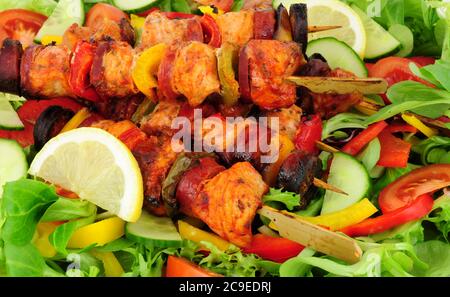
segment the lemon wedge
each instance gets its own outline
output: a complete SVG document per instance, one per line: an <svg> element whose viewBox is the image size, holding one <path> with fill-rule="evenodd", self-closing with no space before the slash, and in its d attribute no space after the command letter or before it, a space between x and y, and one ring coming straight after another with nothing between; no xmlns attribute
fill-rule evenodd
<svg viewBox="0 0 450 297"><path fill-rule="evenodd" d="M143 200L143 182L138 163L127 147L120 141L112 135L105 131L97 128L79 128L58 135L50 140L35 157L28 172L29 174L73 192L83 199L87 200L129 222L136 222L141 215Z"/></svg>
<svg viewBox="0 0 450 297"><path fill-rule="evenodd" d="M289 11L290 5L297 3L303 3L307 4L308 22L309 26L341 26L341 28L319 32L311 33L308 36L309 40L313 40L326 37L333 37L344 42L354 49L357 54L362 58L364 58L366 47L366 34L363 22L358 14L348 5L337 0L275 0L273 4L275 8L282 3Z"/></svg>

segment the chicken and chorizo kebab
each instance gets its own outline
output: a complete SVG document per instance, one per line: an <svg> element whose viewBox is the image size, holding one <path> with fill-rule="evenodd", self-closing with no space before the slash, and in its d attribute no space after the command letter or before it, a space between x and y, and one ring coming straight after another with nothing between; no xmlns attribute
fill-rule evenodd
<svg viewBox="0 0 450 297"><path fill-rule="evenodd" d="M174 132L171 128L172 119L181 115L190 115L194 107L207 111L205 117L218 113L247 116L249 109L245 106L255 106L261 114L280 118L281 133L287 140L281 144L288 147L301 121L302 110L295 104L298 99L296 85L285 78L301 73L307 75L314 72L320 63L314 59L306 62L297 35L286 41L286 27L276 27L277 20L281 24L280 15L271 10L245 10L240 12L226 13L217 17L215 31L207 28L203 18L172 19L161 12L154 12L147 16L139 43L134 49L128 22L98 24L97 28L70 27L63 36L63 44L46 46L38 45L31 46L23 50L17 42L6 41L0 54L0 59L6 59L14 66L0 72L1 87L4 91L20 93L35 98L71 97L90 102L104 117L119 120L88 121L80 124L102 128L119 138L127 145L137 159L143 173L147 209L158 215L166 215L170 207L177 207L185 214L201 219L215 232L238 246L247 246L251 241L251 224L269 185L276 185L305 194L312 184L312 179L317 175L319 160L313 155L287 148L286 155L270 166L260 166L258 153L230 153L219 154L220 159L210 156L193 158L190 166L178 176L173 197L165 194L166 179L183 155L172 151L171 138ZM133 72L138 65L140 55L160 44L165 44L156 72L151 74L157 77L155 97L159 102L154 111L139 121L140 129L129 120L143 99L133 77ZM337 97L331 94L316 94L303 90L313 100L315 112L327 116L338 111L337 105L348 108L363 98L358 92ZM320 73L328 76L355 77L346 71L326 69ZM217 93L231 99L216 108ZM219 44L212 32L220 36ZM239 65L237 72L233 66L237 61ZM275 40L276 36L282 36L283 40Z"/></svg>

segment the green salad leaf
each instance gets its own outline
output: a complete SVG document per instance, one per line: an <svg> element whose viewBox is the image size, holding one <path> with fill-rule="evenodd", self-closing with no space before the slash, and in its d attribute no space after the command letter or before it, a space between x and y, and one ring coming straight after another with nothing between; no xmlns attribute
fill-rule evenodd
<svg viewBox="0 0 450 297"><path fill-rule="evenodd" d="M413 146L412 149L414 152L420 155L422 163L426 165L433 164L450 164L450 138L442 136L434 136L420 142L419 144Z"/></svg>
<svg viewBox="0 0 450 297"><path fill-rule="evenodd" d="M0 0L0 11L10 9L17 9L17 8L30 10L48 16L52 13L57 4L57 1L51 0Z"/></svg>
<svg viewBox="0 0 450 297"><path fill-rule="evenodd" d="M361 161L367 170L370 173L377 164L379 160L381 151L381 146L380 142L378 138L374 138L366 147L357 157L357 159Z"/></svg>
<svg viewBox="0 0 450 297"><path fill-rule="evenodd" d="M332 136L334 132L344 129L351 129L349 128L358 129L365 129L368 125L366 124L367 116L354 113L341 113L324 122L322 133L322 141Z"/></svg>
<svg viewBox="0 0 450 297"><path fill-rule="evenodd" d="M265 204L268 202L279 202L285 205L285 207L289 210L293 210L295 207L300 206L300 195L295 193L289 192L284 192L281 190L273 188L270 188L270 191L263 198L263 203Z"/></svg>
<svg viewBox="0 0 450 297"><path fill-rule="evenodd" d="M42 222L66 221L82 217L86 217L91 216L96 213L97 207L93 204L88 201L79 199L68 199L59 197L59 199L48 208L41 219Z"/></svg>
<svg viewBox="0 0 450 297"><path fill-rule="evenodd" d="M429 277L450 277L450 245L441 241L433 240L417 244L415 247L415 250L419 259L428 264L428 269L421 269L418 267L414 269L414 275L418 276Z"/></svg>

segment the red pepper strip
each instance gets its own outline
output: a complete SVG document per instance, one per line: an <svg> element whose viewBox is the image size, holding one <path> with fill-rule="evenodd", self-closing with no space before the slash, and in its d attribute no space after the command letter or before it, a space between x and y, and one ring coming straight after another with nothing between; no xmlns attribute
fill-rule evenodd
<svg viewBox="0 0 450 297"><path fill-rule="evenodd" d="M205 43L213 47L218 48L221 46L222 40L221 36L220 29L216 22L212 16L207 14L204 14L201 18L200 20L203 31L203 33L205 36Z"/></svg>
<svg viewBox="0 0 450 297"><path fill-rule="evenodd" d="M320 151L319 150L316 145L316 142L321 140L322 133L323 127L321 119L319 115L313 115L308 119L304 118L297 132L295 139L295 145L298 150L301 150L309 153L316 154Z"/></svg>
<svg viewBox="0 0 450 297"><path fill-rule="evenodd" d="M243 249L245 253L252 253L257 255L264 259L272 261L279 263L282 263L293 257L297 256L305 247L295 242L285 238L278 237L273 237L262 234L258 234L253 236L252 242L250 246Z"/></svg>
<svg viewBox="0 0 450 297"><path fill-rule="evenodd" d="M399 122L395 122L397 123L391 123L387 129L392 133L407 132L412 133L416 133L418 132L417 128L414 127L408 124Z"/></svg>
<svg viewBox="0 0 450 297"><path fill-rule="evenodd" d="M85 41L81 41L76 44L72 57L71 62L70 77L69 82L73 92L77 96L86 99L93 102L97 102L100 101L100 97L92 86L90 82L90 71L92 67L95 53L97 47Z"/></svg>
<svg viewBox="0 0 450 297"><path fill-rule="evenodd" d="M417 220L427 215L432 209L434 201L430 194L426 194L421 196L420 196L410 204L396 210L387 214L384 214L379 217L367 219L362 222L345 228L340 231L352 237L365 236L383 232L411 221Z"/></svg>
<svg viewBox="0 0 450 297"><path fill-rule="evenodd" d="M353 156L357 155L366 145L374 139L388 126L386 122L382 121L371 125L354 138L348 143L343 147L342 151L349 154Z"/></svg>
<svg viewBox="0 0 450 297"><path fill-rule="evenodd" d="M185 13L179 12L164 12L164 14L167 18L172 19L186 19L195 17L197 15Z"/></svg>
<svg viewBox="0 0 450 297"><path fill-rule="evenodd" d="M411 148L411 144L403 140L392 135L392 134L387 128L378 135L380 141L381 147L380 158L377 164L380 166L392 168L405 168L407 165Z"/></svg>
<svg viewBox="0 0 450 297"><path fill-rule="evenodd" d="M152 7L154 8L151 8L145 11L138 13L136 14L141 17L146 17L150 14L155 11L159 11L160 9L156 7Z"/></svg>

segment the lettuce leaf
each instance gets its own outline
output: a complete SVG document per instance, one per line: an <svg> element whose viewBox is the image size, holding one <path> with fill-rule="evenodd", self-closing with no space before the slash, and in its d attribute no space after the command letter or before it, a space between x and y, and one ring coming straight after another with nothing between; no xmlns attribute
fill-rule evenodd
<svg viewBox="0 0 450 297"><path fill-rule="evenodd" d="M420 269L419 267L414 269L414 275L418 276L431 277L450 277L450 244L435 240L421 243L415 246L415 250L419 258L424 262L428 264L428 269Z"/></svg>
<svg viewBox="0 0 450 297"><path fill-rule="evenodd" d="M52 13L57 4L57 1L51 0L0 0L0 11L11 9L17 9L17 8L29 10L48 16Z"/></svg>
<svg viewBox="0 0 450 297"><path fill-rule="evenodd" d="M292 211L296 206L300 206L300 195L295 193L289 192L282 192L284 191L278 189L270 188L270 192L263 197L263 203L267 205L267 202L278 202L284 204L287 209Z"/></svg>

